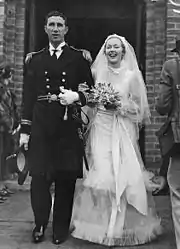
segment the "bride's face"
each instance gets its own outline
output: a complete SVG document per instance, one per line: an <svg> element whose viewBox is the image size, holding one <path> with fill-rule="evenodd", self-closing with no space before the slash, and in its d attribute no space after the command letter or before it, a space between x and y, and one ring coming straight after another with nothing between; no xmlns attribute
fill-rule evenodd
<svg viewBox="0 0 180 249"><path fill-rule="evenodd" d="M117 65L120 64L122 56L122 49L123 51L122 45L120 39L116 38L110 38L107 42L105 46L105 54L107 58L108 62L109 63L113 65Z"/></svg>

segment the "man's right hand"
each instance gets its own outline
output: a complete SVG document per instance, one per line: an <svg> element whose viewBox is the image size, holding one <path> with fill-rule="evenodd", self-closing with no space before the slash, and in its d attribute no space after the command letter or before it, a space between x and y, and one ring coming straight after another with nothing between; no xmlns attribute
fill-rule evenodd
<svg viewBox="0 0 180 249"><path fill-rule="evenodd" d="M21 134L20 135L19 144L20 148L22 146L24 146L24 149L27 151L28 150L29 136L28 134L23 133Z"/></svg>

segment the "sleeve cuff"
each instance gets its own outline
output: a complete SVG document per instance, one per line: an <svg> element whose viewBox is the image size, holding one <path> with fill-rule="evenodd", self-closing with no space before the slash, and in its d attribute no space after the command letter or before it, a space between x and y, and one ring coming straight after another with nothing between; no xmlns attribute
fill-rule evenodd
<svg viewBox="0 0 180 249"><path fill-rule="evenodd" d="M30 120L22 119L21 122L21 126L20 133L24 133L30 135L31 131L31 126L32 122Z"/></svg>
<svg viewBox="0 0 180 249"><path fill-rule="evenodd" d="M86 105L88 101L87 102L88 98L88 94L84 93L85 92L78 91L79 97L79 101L81 106L82 106Z"/></svg>

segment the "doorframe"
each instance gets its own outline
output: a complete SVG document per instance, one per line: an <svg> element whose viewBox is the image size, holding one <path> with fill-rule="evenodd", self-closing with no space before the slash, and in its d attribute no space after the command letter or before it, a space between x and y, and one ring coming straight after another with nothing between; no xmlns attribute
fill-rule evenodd
<svg viewBox="0 0 180 249"><path fill-rule="evenodd" d="M137 15L136 21L137 19L136 28L136 48L135 46L136 55L139 66L144 78L146 73L145 70L145 51L146 43L145 38L146 40L145 33L146 25L145 23L143 27L143 24L146 19L145 16L145 9L146 5L145 5L144 1L140 0L134 0L136 4L136 17ZM142 158L143 161L145 161L145 127L143 126L140 131L139 134L139 145ZM144 54L143 61L142 58L142 54ZM144 42L144 44L142 44L142 39ZM143 46L143 51L142 49Z"/></svg>
<svg viewBox="0 0 180 249"><path fill-rule="evenodd" d="M28 36L28 42L25 47L26 54L27 53L34 51L36 42L36 7L35 0L30 0L32 1L26 0L26 23L29 25L26 25L26 35L28 32L28 35L26 37Z"/></svg>

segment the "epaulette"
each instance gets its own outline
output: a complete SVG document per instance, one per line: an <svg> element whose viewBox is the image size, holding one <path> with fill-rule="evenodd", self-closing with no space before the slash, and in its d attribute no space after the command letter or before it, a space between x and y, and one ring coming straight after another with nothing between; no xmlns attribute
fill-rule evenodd
<svg viewBox="0 0 180 249"><path fill-rule="evenodd" d="M68 46L73 50L78 52L82 52L82 49L78 49L72 46Z"/></svg>
<svg viewBox="0 0 180 249"><path fill-rule="evenodd" d="M72 46L70 46L71 49L77 52L83 53L82 54L83 58L91 64L93 60L91 54L88 50L84 49L79 49L75 48Z"/></svg>
<svg viewBox="0 0 180 249"><path fill-rule="evenodd" d="M31 52L27 54L25 60L25 64L29 63L33 56L41 53L46 49L44 48L40 50L35 52Z"/></svg>

